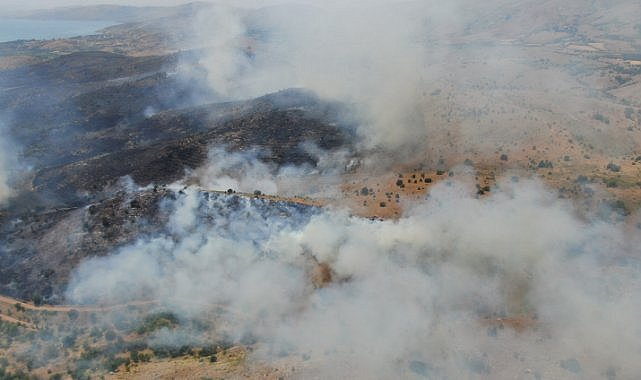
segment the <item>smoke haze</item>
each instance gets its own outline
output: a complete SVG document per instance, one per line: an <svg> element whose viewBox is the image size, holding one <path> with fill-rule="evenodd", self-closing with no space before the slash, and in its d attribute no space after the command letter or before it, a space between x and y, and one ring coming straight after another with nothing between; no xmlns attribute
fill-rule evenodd
<svg viewBox="0 0 641 380"><path fill-rule="evenodd" d="M5 203L11 194L11 190L8 184L9 180L8 165L7 159L3 152L0 156L0 203Z"/></svg>
<svg viewBox="0 0 641 380"><path fill-rule="evenodd" d="M472 197L473 190L459 184L435 186L427 203L412 205L410 214L396 221L373 222L338 211L289 208L287 217L270 215L268 205L242 198L209 197L192 188L176 201L168 232L123 248L110 257L90 260L79 266L66 294L72 302L124 302L139 299L160 299L162 304L181 316L197 316L221 305L225 309L217 333L237 339L251 335L263 343L253 357L276 361L284 353L309 357L303 377L315 375L324 378L385 378L407 376L438 378L484 377L505 378L514 373L535 378L599 378L608 371L615 371L619 378L630 378L641 369L636 359L639 351L637 321L641 315L637 244L627 244L621 225L589 224L573 217L571 205L559 201L534 181L506 187L483 202ZM330 265L333 281L319 288L309 280L318 262ZM496 321L509 316L531 317L535 328L522 331ZM580 362L580 370L563 368L567 360Z"/></svg>
<svg viewBox="0 0 641 380"><path fill-rule="evenodd" d="M356 156L371 170L434 152L432 160L460 148L442 142L460 139L477 151L495 153L497 136L518 137L536 130L515 121L488 129L448 108L463 101L448 93L442 105L431 98L430 91L449 82L471 87L479 77L500 82L498 86L520 86L523 53L510 47L482 48L484 56L510 54L514 62L495 62L454 73L448 72L452 52L458 49L453 33L469 26L472 2L365 2L315 4L311 1L263 8L256 3L222 4L203 11L194 21L195 46L205 75L195 81L206 81L218 101L248 99L289 88L307 88L322 98L346 104L351 112L345 125L357 124L357 152L324 152L313 146L302 147L317 159L317 166L278 167L261 159L270 153L258 149L232 153L222 146L212 146L205 165L188 172L162 206L171 216L161 233L144 236L106 256L83 261L71 276L65 295L72 304L116 304L152 299L184 320L214 315L213 335L236 342L248 339L256 344L248 359L288 367L287 358L298 358L296 378L432 378L436 379L491 378L584 378L633 379L640 372L641 269L639 232L622 221L608 222L593 214L578 213L577 208L537 180L506 181L500 178L488 197L478 197L472 168L460 178L445 180L431 187L427 199L404 203L405 214L394 220L370 220L335 206L325 208L221 193L228 190L284 195L307 194L311 184L340 184L347 176L345 169ZM11 196L10 173L14 165L5 140L0 142L0 204ZM151 338L151 344L201 343L196 331L162 329ZM583 92L572 87L566 77L547 78L541 86L579 99ZM594 99L555 103L544 115L590 109ZM437 113L463 121L446 130L433 116ZM495 95L477 91L464 100L481 104ZM189 62L177 69L181 74L198 75ZM45 7L45 2L26 2L25 7ZM550 123L537 120L538 129L548 128ZM474 56L479 52L471 48L460 54ZM140 6L151 2L126 2Z"/></svg>
<svg viewBox="0 0 641 380"><path fill-rule="evenodd" d="M360 136L366 149L384 148L398 153L401 147L413 148L427 137L427 128L423 119L421 105L426 60L428 53L425 41L427 33L426 20L419 15L428 13L430 7L414 3L407 9L397 9L385 4L377 7L358 8L347 5L318 7L299 5L266 7L247 13L216 7L202 17L203 22L197 24L197 33L209 48L201 63L207 70L207 79L215 92L226 99L246 99L287 88L298 87L310 89L322 97L354 105L353 113L361 115ZM248 35L257 40L248 53L243 49Z"/></svg>
<svg viewBox="0 0 641 380"><path fill-rule="evenodd" d="M13 154L13 147L9 144L8 133L4 124L0 120L0 133L3 137L0 140L0 205L6 203L13 193L10 185L11 175L11 170L16 167L16 160Z"/></svg>

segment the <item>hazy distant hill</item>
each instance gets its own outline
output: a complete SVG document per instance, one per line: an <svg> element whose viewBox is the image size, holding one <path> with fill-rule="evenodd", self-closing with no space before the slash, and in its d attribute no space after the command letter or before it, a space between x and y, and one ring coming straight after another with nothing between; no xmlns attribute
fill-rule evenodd
<svg viewBox="0 0 641 380"><path fill-rule="evenodd" d="M133 22L152 19L183 16L191 15L204 8L211 5L204 2L195 2L175 7L165 7L157 6L147 7L108 5L83 6L79 7L61 7L57 8L13 13L9 16L24 18L40 19L83 20L103 20L123 22Z"/></svg>

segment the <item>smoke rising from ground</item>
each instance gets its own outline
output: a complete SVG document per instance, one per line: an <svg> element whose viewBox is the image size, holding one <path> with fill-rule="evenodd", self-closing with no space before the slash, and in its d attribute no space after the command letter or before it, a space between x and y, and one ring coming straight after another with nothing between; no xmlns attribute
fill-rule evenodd
<svg viewBox="0 0 641 380"><path fill-rule="evenodd" d="M5 136L0 139L0 205L4 204L13 195L13 191L10 185L11 175L11 170L16 167L16 161L12 154L13 151L6 137L8 133L4 125L0 121L0 132Z"/></svg>
<svg viewBox="0 0 641 380"><path fill-rule="evenodd" d="M477 151L486 152L497 147L547 134L548 125L559 122L576 136L590 135L583 126L591 121L576 115L591 115L601 102L588 93L601 85L595 82L587 85L582 78L586 75L600 75L599 71L577 76L585 67L573 61L555 65L536 66L542 51L523 47L531 43L535 47L546 34L580 20L598 31L600 22L593 20L593 9L618 19L617 24L631 24L639 9L628 1L618 1L611 5L573 3L555 13L547 6L535 2L493 1L483 3L460 0L453 2L405 2L381 1L374 4L350 1L339 4L293 4L252 9L213 7L195 23L197 46L204 46L205 55L200 62L206 70L208 83L222 99L247 99L291 87L309 88L322 97L342 101L351 105L359 124L360 154L378 152L377 164L385 163L385 158L407 159L429 150L433 161L452 152ZM607 151L633 153L638 147L625 138L618 138L615 144L603 143L614 136L604 133L589 143ZM594 31L589 34L580 31L573 35L561 36L554 44L582 43L603 35ZM554 56L553 49L546 57Z"/></svg>
<svg viewBox="0 0 641 380"><path fill-rule="evenodd" d="M119 303L152 298L187 320L216 311L215 334L238 341L250 335L259 342L251 358L276 362L283 357L305 357L300 378L328 378L632 378L641 371L638 359L641 309L638 238L622 225L577 218L571 204L561 201L538 182L516 183L502 183L488 198L476 199L476 190L455 182L435 184L427 201L407 206L408 212L398 220L374 221L356 217L344 210L275 205L264 200L202 193L194 188L184 189L168 207L174 211L164 234L145 237L107 257L84 261L73 275L66 295L71 303ZM358 129L365 151L383 150L401 158L433 137L425 120L424 87L440 70L425 71L427 62L444 56L437 43L447 41L449 31L459 28L458 7L415 4L391 9L386 3L374 8L336 7L271 7L248 12L218 6L196 22L196 29L208 47L201 63L207 70L207 80L220 99L245 99L292 87L309 88L323 97L353 105L361 125ZM278 169L259 161L260 152L230 153L215 147L210 153L208 164L192 173L204 189L282 193L281 180L300 177L297 169ZM468 70L471 78L482 72L498 77L494 67ZM157 339L171 342L171 331L163 331ZM331 167L332 159L324 158L320 167ZM181 344L192 335L180 333ZM435 50L427 49L429 39Z"/></svg>
<svg viewBox="0 0 641 380"><path fill-rule="evenodd" d="M226 191L231 190L243 193L250 193L259 192L263 194L286 196L312 195L321 196L335 195L335 187L339 185L340 181L337 175L345 172L346 166L350 164L349 154L345 150L326 151L312 144L307 144L301 148L314 159L315 163L313 167L309 164L298 165L278 166L262 159L270 156L270 152L258 149L252 149L245 151L232 152L222 147L214 147L209 151L208 158L205 164L189 173L183 182L190 184L196 184L204 189L216 191Z"/></svg>
<svg viewBox="0 0 641 380"><path fill-rule="evenodd" d="M275 360L284 354L309 356L306 370L323 378L391 378L399 375L438 378L485 377L600 378L614 371L618 378L629 378L640 371L637 321L641 316L638 247L625 237L621 226L599 223L589 224L574 217L570 205L559 201L537 183L503 184L504 190L481 202L472 196L473 190L458 184L435 186L427 203L414 205L408 215L396 221L373 222L339 211L289 208L285 214L270 213L270 206L242 198L209 197L191 188L176 201L168 232L123 248L111 257L91 259L79 267L66 293L71 302L123 302L139 299L160 299L165 306L186 318L202 315L213 307L224 307L217 333L237 339L250 335L262 343L252 357ZM500 326L496 317L535 316L534 327L522 331ZM333 281L321 287L310 280L320 262L330 267Z"/></svg>
<svg viewBox="0 0 641 380"><path fill-rule="evenodd" d="M248 193L259 190L269 194L275 194L279 191L274 179L274 173L276 169L271 167L267 164L259 160L259 151L254 151L243 153L230 153L221 148L214 148L209 152L208 159L208 163L197 170L195 174L200 180L200 185L206 189L219 190L225 190L230 189L237 191Z"/></svg>
<svg viewBox="0 0 641 380"><path fill-rule="evenodd" d="M207 52L201 63L207 70L207 81L220 97L230 99L247 99L287 88L300 87L312 90L322 97L338 100L354 105L354 111L362 115L360 133L366 149L384 148L390 150L415 146L427 137L420 104L424 83L424 68L428 52L425 42L427 34L426 21L423 16L428 7L414 4L406 9L383 5L373 7L329 6L317 7L300 5L267 7L248 12L216 6L208 13L203 13L195 26L200 39L207 47Z"/></svg>
<svg viewBox="0 0 641 380"><path fill-rule="evenodd" d="M9 179L7 159L4 154L0 154L0 204L5 203L11 195L12 193L11 189L8 184L8 177Z"/></svg>

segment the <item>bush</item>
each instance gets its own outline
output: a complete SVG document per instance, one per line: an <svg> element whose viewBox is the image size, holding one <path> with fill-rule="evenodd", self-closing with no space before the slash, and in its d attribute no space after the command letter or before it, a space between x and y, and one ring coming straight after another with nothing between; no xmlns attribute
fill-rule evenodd
<svg viewBox="0 0 641 380"><path fill-rule="evenodd" d="M122 365L128 365L130 362L130 360L125 358L119 357L110 357L105 364L105 366L110 372L114 372Z"/></svg>
<svg viewBox="0 0 641 380"><path fill-rule="evenodd" d="M553 168L553 163L548 160L541 160L538 165L538 168L549 168L549 169Z"/></svg>
<svg viewBox="0 0 641 380"><path fill-rule="evenodd" d="M179 324L178 318L172 313L168 312L163 312L159 313L153 314L144 318L143 322L137 330L138 334L143 334L152 332L162 328L172 328Z"/></svg>
<svg viewBox="0 0 641 380"><path fill-rule="evenodd" d="M605 167L609 170L613 172L619 172L620 170L620 166L611 162Z"/></svg>
<svg viewBox="0 0 641 380"><path fill-rule="evenodd" d="M110 342L114 341L117 337L117 334L111 329L107 331L106 330L104 337L105 335L105 339Z"/></svg>
<svg viewBox="0 0 641 380"><path fill-rule="evenodd" d="M76 335L72 334L71 334L62 339L64 340L61 342L63 343L63 347L68 348L70 348L74 346L76 341Z"/></svg>
<svg viewBox="0 0 641 380"><path fill-rule="evenodd" d="M75 321L78 317L79 316L79 312L77 310L73 309L72 309L68 312L68 316L71 321Z"/></svg>
<svg viewBox="0 0 641 380"><path fill-rule="evenodd" d="M215 346L213 345L207 345L209 346L205 346L200 350L199 355L201 357L206 357L210 356L215 355L217 351Z"/></svg>
<svg viewBox="0 0 641 380"><path fill-rule="evenodd" d="M626 216L630 215L630 211L627 208L625 204L622 200L614 200L610 202L609 201L609 205L612 210L620 215Z"/></svg>
<svg viewBox="0 0 641 380"><path fill-rule="evenodd" d="M581 184L585 184L589 182L589 180L587 176L583 175L579 175L576 180L575 182Z"/></svg>
<svg viewBox="0 0 641 380"><path fill-rule="evenodd" d="M84 360L91 360L96 358L100 356L102 353L101 351L95 348L91 348L84 350L81 354L81 359Z"/></svg>
<svg viewBox="0 0 641 380"><path fill-rule="evenodd" d="M43 301L43 299L41 295L39 294L34 294L31 298L31 299L35 306L39 306L42 305Z"/></svg>
<svg viewBox="0 0 641 380"><path fill-rule="evenodd" d="M610 122L609 118L598 112L593 115L593 117L594 119L606 124L609 124Z"/></svg>
<svg viewBox="0 0 641 380"><path fill-rule="evenodd" d="M187 345L184 345L179 347L171 346L167 346L157 347L153 349L155 355L161 358L174 358L187 355L192 353L191 347Z"/></svg>

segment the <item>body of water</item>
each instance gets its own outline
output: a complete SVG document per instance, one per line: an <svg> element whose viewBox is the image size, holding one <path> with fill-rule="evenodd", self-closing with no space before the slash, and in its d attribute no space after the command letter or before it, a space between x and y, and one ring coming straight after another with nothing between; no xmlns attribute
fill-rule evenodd
<svg viewBox="0 0 641 380"><path fill-rule="evenodd" d="M10 19L0 18L0 42L4 42L24 39L44 39L65 38L77 36L93 34L100 29L116 24L115 22L103 21L81 21L59 20L43 20L21 19Z"/></svg>

